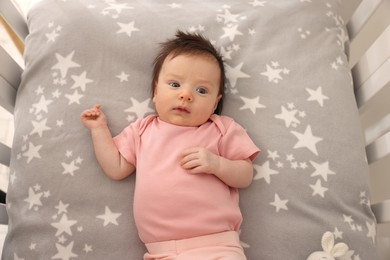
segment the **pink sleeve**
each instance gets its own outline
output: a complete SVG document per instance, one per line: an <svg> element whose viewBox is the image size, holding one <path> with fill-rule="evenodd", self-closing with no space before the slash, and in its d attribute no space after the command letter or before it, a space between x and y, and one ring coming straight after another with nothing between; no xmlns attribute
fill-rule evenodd
<svg viewBox="0 0 390 260"><path fill-rule="evenodd" d="M137 136L136 123L130 125L126 127L123 131L113 138L114 142L116 145L121 155L130 163L135 166L136 166L136 146L137 142L136 140Z"/></svg>
<svg viewBox="0 0 390 260"><path fill-rule="evenodd" d="M232 120L229 125L225 125L226 131L221 140L220 147L220 152L222 156L231 160L239 160L246 159L255 160L259 153L260 153L260 149L256 146L247 133L239 124Z"/></svg>

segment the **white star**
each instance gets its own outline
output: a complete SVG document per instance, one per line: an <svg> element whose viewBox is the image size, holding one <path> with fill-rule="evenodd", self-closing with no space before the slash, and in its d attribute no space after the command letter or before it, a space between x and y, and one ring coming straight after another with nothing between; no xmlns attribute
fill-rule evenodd
<svg viewBox="0 0 390 260"><path fill-rule="evenodd" d="M330 175L335 175L336 173L330 170L329 167L329 162L327 161L321 164L319 164L313 161L310 161L310 162L315 169L311 176L313 177L316 176L321 176L326 182L327 180L327 176Z"/></svg>
<svg viewBox="0 0 390 260"><path fill-rule="evenodd" d="M294 149L305 147L318 156L318 153L316 148L316 144L324 139L322 138L313 136L312 132L311 127L309 124L303 134L293 131L290 132L298 138L298 142L295 144Z"/></svg>
<svg viewBox="0 0 390 260"><path fill-rule="evenodd" d="M110 210L108 206L105 206L105 213L102 215L98 215L97 218L104 220L103 226L106 226L111 223L111 224L118 225L117 218L123 214L119 213L114 213Z"/></svg>
<svg viewBox="0 0 390 260"><path fill-rule="evenodd" d="M366 221L366 225L368 230L367 237L372 238L373 243L375 243L376 232L375 223L371 223L370 225L370 223Z"/></svg>
<svg viewBox="0 0 390 260"><path fill-rule="evenodd" d="M259 103L259 97L260 99L259 95L258 97L251 99L243 97L240 97L242 101L244 101L245 104L241 107L240 106L240 110L249 109L250 109L253 114L255 114L257 108L265 108L265 106Z"/></svg>
<svg viewBox="0 0 390 260"><path fill-rule="evenodd" d="M239 16L240 15L235 15L231 14L229 10L228 9L224 9L225 13L223 14L216 15L220 18L224 20L224 24L235 23L237 23L237 19Z"/></svg>
<svg viewBox="0 0 390 260"><path fill-rule="evenodd" d="M44 88L40 85L39 85L36 90L35 93L38 95L42 95L44 91Z"/></svg>
<svg viewBox="0 0 390 260"><path fill-rule="evenodd" d="M310 95L310 97L306 100L311 101L317 101L322 108L323 106L324 100L329 99L328 97L322 94L322 87L320 86L316 89L318 90L314 90L307 88L306 89L307 91Z"/></svg>
<svg viewBox="0 0 390 260"><path fill-rule="evenodd" d="M277 213L278 211L279 213L280 209L288 210L288 207L286 205L288 202L288 200L281 200L278 194L275 193L274 201L270 203L270 205L275 206L276 210Z"/></svg>
<svg viewBox="0 0 390 260"><path fill-rule="evenodd" d="M277 151L273 151L267 150L268 154L268 157L266 158L271 158L274 162L277 158L281 157L279 156Z"/></svg>
<svg viewBox="0 0 390 260"><path fill-rule="evenodd" d="M323 187L320 179L318 179L315 185L309 185L313 190L312 196L318 195L322 197L323 199L325 195L325 192L329 189L324 187Z"/></svg>
<svg viewBox="0 0 390 260"><path fill-rule="evenodd" d="M58 202L60 203L56 206L55 207L58 211L57 215L58 214L67 213L67 209L69 205L70 204L65 204L61 201Z"/></svg>
<svg viewBox="0 0 390 260"><path fill-rule="evenodd" d="M338 239L342 239L343 237L343 232L338 230L338 229L336 226L335 229L333 233L335 238Z"/></svg>
<svg viewBox="0 0 390 260"><path fill-rule="evenodd" d="M85 243L84 248L83 250L87 253L94 251L92 250L92 246L87 244L86 245Z"/></svg>
<svg viewBox="0 0 390 260"><path fill-rule="evenodd" d="M42 95L39 102L32 105L35 110L35 115L39 114L42 111L48 113L48 105L52 103L54 101L50 100L46 100L44 96Z"/></svg>
<svg viewBox="0 0 390 260"><path fill-rule="evenodd" d="M82 72L79 76L71 76L74 81L74 83L71 89L74 89L79 87L84 93L86 89L86 84L93 82L93 80L87 78L86 75L86 71Z"/></svg>
<svg viewBox="0 0 390 260"><path fill-rule="evenodd" d="M139 31L139 29L135 27L134 26L134 21L126 24L117 22L119 23L116 23L120 26L120 30L117 31L117 34L122 33L126 33L130 38L132 34L132 32Z"/></svg>
<svg viewBox="0 0 390 260"><path fill-rule="evenodd" d="M235 36L238 35L244 35L237 29L238 25L234 25L234 26L227 27L223 27L224 32L226 32L219 38L228 38L231 40L229 41L234 41Z"/></svg>
<svg viewBox="0 0 390 260"><path fill-rule="evenodd" d="M250 78L250 75L247 74L243 72L242 71L243 62L242 62L235 67L232 67L226 64L225 66L226 68L226 77L229 81L230 85L234 88L236 84L238 79L243 78Z"/></svg>
<svg viewBox="0 0 390 260"><path fill-rule="evenodd" d="M41 198L43 194L42 192L36 193L34 192L33 188L30 187L28 192L29 194L27 198L23 200L29 203L29 209L30 209L34 206L42 206Z"/></svg>
<svg viewBox="0 0 390 260"><path fill-rule="evenodd" d="M55 39L60 35L55 31L57 30L54 30L50 33L45 34L47 38L47 42L55 42Z"/></svg>
<svg viewBox="0 0 390 260"><path fill-rule="evenodd" d="M71 236L72 236L72 234L71 227L77 223L77 221L73 220L68 220L66 214L64 214L59 222L53 223L51 223L51 226L55 227L57 230L56 234L54 235L57 236L57 237L62 234L65 233Z"/></svg>
<svg viewBox="0 0 390 260"><path fill-rule="evenodd" d="M261 73L261 75L268 77L268 81L271 82L278 83L280 79L281 80L283 79L280 75L280 74L283 70L281 69L273 68L267 64L266 67L267 70L266 71Z"/></svg>
<svg viewBox="0 0 390 260"><path fill-rule="evenodd" d="M29 247L30 250L35 250L36 249L36 245L38 244L34 243L31 243Z"/></svg>
<svg viewBox="0 0 390 260"><path fill-rule="evenodd" d="M79 256L78 255L72 252L74 243L72 240L66 247L61 245L61 244L56 243L56 246L58 253L51 258L51 259L55 259L68 260L71 258L75 258Z"/></svg>
<svg viewBox="0 0 390 260"><path fill-rule="evenodd" d="M277 118L285 121L285 125L286 127L290 127L291 124L295 125L300 124L300 122L296 117L298 110L292 109L294 110L288 110L283 106L281 106L281 110L282 110L280 114L275 115L275 118Z"/></svg>
<svg viewBox="0 0 390 260"><path fill-rule="evenodd" d="M72 68L76 67L80 67L80 65L72 61L75 51L72 51L68 56L64 57L57 53L55 54L58 62L50 69L56 69L60 70L62 78L65 78L69 69Z"/></svg>
<svg viewBox="0 0 390 260"><path fill-rule="evenodd" d="M142 102L141 103L136 100L137 99L132 98L131 99L133 106L125 110L125 112L131 113L135 113L137 116L137 118L144 118L147 113L154 112L154 110L149 107L150 102L150 98L149 98Z"/></svg>
<svg viewBox="0 0 390 260"><path fill-rule="evenodd" d="M263 7L267 1L252 0L254 1L249 3L252 5L254 6L252 7L262 6Z"/></svg>
<svg viewBox="0 0 390 260"><path fill-rule="evenodd" d="M253 166L257 173L254 177L254 180L264 179L268 185L271 181L271 178L270 180L271 175L279 174L279 172L270 168L269 161L266 161L262 166L255 164Z"/></svg>
<svg viewBox="0 0 390 260"><path fill-rule="evenodd" d="M52 129L46 125L47 121L47 118L39 122L33 121L32 120L33 128L34 128L30 133L30 135L32 135L36 133L41 137L42 137L44 131L47 131Z"/></svg>
<svg viewBox="0 0 390 260"><path fill-rule="evenodd" d="M80 99L85 96L79 93L78 94L78 90L75 90L73 94L66 94L65 96L69 101L68 105L70 105L74 103L80 104Z"/></svg>
<svg viewBox="0 0 390 260"><path fill-rule="evenodd" d="M350 225L354 222L352 218L352 216L350 216L343 214L344 222L348 223Z"/></svg>
<svg viewBox="0 0 390 260"><path fill-rule="evenodd" d="M178 8L182 8L182 5L181 4L174 3L167 5L173 9Z"/></svg>
<svg viewBox="0 0 390 260"><path fill-rule="evenodd" d="M133 7L129 6L127 6L127 3L120 4L116 3L108 3L109 5L110 6L104 9L105 10L114 10L119 14L123 11L121 10L128 9L133 9Z"/></svg>
<svg viewBox="0 0 390 260"><path fill-rule="evenodd" d="M69 175L74 176L74 172L79 169L79 167L75 165L75 161L73 160L70 164L62 163L61 162L62 167L63 165L64 171L61 173L65 175L66 174L71 174Z"/></svg>
<svg viewBox="0 0 390 260"><path fill-rule="evenodd" d="M127 81L128 81L128 77L131 75L125 73L125 72L122 71L121 74L116 76L116 77L120 79L120 82Z"/></svg>
<svg viewBox="0 0 390 260"><path fill-rule="evenodd" d="M37 145L36 147L33 143L29 142L29 147L27 151L23 153L23 156L27 157L27 163L32 162L30 161L34 158L36 158L40 159L41 157L39 153L39 151L42 147L42 145Z"/></svg>

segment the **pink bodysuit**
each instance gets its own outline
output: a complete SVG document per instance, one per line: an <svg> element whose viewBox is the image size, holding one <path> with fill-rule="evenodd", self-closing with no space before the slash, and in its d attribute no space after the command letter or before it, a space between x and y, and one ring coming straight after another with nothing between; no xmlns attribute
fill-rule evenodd
<svg viewBox="0 0 390 260"><path fill-rule="evenodd" d="M150 243L188 238L228 231L238 231L242 221L242 217L239 207L238 189L229 187L214 175L206 174L190 174L180 166L180 154L184 149L192 147L203 147L208 149L212 152L231 160L248 159L254 160L260 151L249 137L244 129L230 118L225 116L212 115L209 121L198 127L177 126L162 121L154 114L143 119L139 119L124 129L114 140L120 152L125 159L136 167L136 185L134 201L134 215L140 238L145 243Z"/></svg>

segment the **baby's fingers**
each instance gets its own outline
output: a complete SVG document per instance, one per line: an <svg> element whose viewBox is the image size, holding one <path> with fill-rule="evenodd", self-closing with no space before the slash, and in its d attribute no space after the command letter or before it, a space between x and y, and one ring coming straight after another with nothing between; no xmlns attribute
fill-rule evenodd
<svg viewBox="0 0 390 260"><path fill-rule="evenodd" d="M81 116L82 118L89 119L94 119L100 116L100 111L95 109L90 109L85 111L84 111Z"/></svg>

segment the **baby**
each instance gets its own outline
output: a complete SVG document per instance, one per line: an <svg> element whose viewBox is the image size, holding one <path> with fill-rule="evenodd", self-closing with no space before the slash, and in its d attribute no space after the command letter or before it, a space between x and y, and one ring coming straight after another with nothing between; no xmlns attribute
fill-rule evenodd
<svg viewBox="0 0 390 260"><path fill-rule="evenodd" d="M118 181L125 178L137 170L134 200L134 215L138 232L148 251L143 259L238 259L246 259L238 235L242 219L239 203L238 188L248 187L253 180L253 167L252 162L260 152L242 127L229 117L220 115L225 82L225 72L222 57L210 42L201 35L178 31L175 37L164 42L154 62L152 88L153 100L157 114L140 119L126 127L118 136L112 137L106 117L99 105L85 111L80 115L84 126L90 130L97 160L107 176Z"/></svg>

